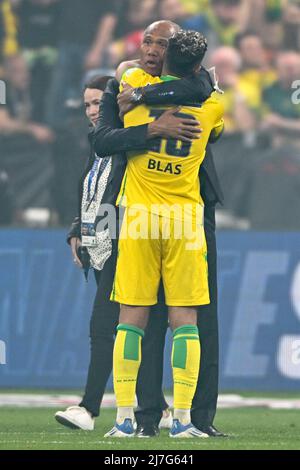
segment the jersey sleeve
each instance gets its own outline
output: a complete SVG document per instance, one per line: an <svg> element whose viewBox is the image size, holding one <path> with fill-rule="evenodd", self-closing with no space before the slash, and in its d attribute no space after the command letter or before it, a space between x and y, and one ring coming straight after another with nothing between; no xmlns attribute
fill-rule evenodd
<svg viewBox="0 0 300 470"><path fill-rule="evenodd" d="M214 122L213 131L215 136L217 137L223 132L224 128L224 107L222 103L216 98L214 100Z"/></svg>
<svg viewBox="0 0 300 470"><path fill-rule="evenodd" d="M124 83L128 84L134 88L148 86L146 85L160 83L161 81L159 77L153 77L147 73L142 69L137 67L133 67L135 68L131 68L124 72L121 79L120 87L120 91L122 91Z"/></svg>
<svg viewBox="0 0 300 470"><path fill-rule="evenodd" d="M220 138L224 131L225 126L223 117L215 126L212 130L211 132L210 139L210 143L214 143L215 142Z"/></svg>
<svg viewBox="0 0 300 470"><path fill-rule="evenodd" d="M210 136L210 142L215 142L220 138L224 131L224 107L222 103L216 98L213 98L211 101L212 107L210 117L211 115L212 121L212 130Z"/></svg>
<svg viewBox="0 0 300 470"><path fill-rule="evenodd" d="M144 78L145 73L144 72L141 68L135 67L136 68L131 68L125 71L123 75L122 76L120 84L120 90L121 92L125 83L135 88L141 86L140 83L142 83Z"/></svg>

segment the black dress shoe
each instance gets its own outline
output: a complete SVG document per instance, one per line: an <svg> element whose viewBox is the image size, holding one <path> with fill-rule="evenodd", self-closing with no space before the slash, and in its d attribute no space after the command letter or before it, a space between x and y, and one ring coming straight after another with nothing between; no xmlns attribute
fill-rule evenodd
<svg viewBox="0 0 300 470"><path fill-rule="evenodd" d="M229 437L228 434L223 433L219 431L212 425L211 426L198 428L197 426L197 430L198 429L205 433L209 435L209 437Z"/></svg>
<svg viewBox="0 0 300 470"><path fill-rule="evenodd" d="M153 424L146 424L144 425L138 425L135 434L135 436L140 438L144 438L157 437L159 434L159 427Z"/></svg>

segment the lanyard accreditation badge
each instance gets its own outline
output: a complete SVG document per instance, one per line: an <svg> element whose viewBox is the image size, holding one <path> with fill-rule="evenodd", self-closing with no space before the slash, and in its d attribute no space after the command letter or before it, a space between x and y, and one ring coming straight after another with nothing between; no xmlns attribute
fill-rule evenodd
<svg viewBox="0 0 300 470"><path fill-rule="evenodd" d="M109 158L103 158L100 165L98 172L97 171L99 164L99 157L96 157L92 168L89 173L88 179L87 198L86 204L84 205L84 209L82 212L81 220L81 224L82 246L91 247L95 246L97 244L95 227L96 211L92 210L93 211L89 210L91 205L93 201L95 201L99 179L104 170L108 164ZM96 174L97 173L97 180L94 189L93 194L91 194L92 184Z"/></svg>

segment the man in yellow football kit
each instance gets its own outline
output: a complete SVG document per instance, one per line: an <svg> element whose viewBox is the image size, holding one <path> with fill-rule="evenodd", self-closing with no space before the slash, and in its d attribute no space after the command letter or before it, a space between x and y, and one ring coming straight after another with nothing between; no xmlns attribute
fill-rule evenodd
<svg viewBox="0 0 300 470"><path fill-rule="evenodd" d="M118 409L116 425L106 436L115 437L126 437L134 435L132 425L136 380L141 359L141 342L148 319L149 306L156 304L159 282L162 277L165 293L166 303L169 307L169 319L174 338L172 356L174 384L174 422L170 433L170 437L208 437L191 425L190 410L197 383L200 360L200 346L197 325L197 306L209 303L209 296L207 275L206 246L203 225L203 202L200 195L199 168L204 158L209 136L213 130L218 133L223 128L222 105L212 96L205 103L181 108L179 112L187 118L201 121L202 132L198 139L186 142L172 140L154 139L152 149L143 154L129 154L127 168L118 200L119 205L126 207L120 238L116 274L111 298L121 304L120 317L114 352L114 384ZM163 78L154 78L140 69L129 70L122 79L134 87L186 76L198 70L207 48L207 41L200 33L180 30L170 39L167 51ZM155 107L151 109L140 105L126 115L124 121L125 127L148 123L158 118L166 110Z"/></svg>
<svg viewBox="0 0 300 470"><path fill-rule="evenodd" d="M205 155L207 142L212 130L219 132L223 129L222 108L216 98L212 96L202 106L182 107L178 115L201 122L202 128L201 138L190 142L182 142L171 139L154 141L152 149L143 155L128 154L128 164L118 200L119 204L128 208L120 236L118 265L113 294L113 299L123 304L132 305L153 305L157 303L157 292L161 274L163 275L166 300L167 306L195 306L209 303L206 262L206 246L202 222L203 202L200 195L199 168ZM125 115L124 126L129 127L148 123L159 117L166 110L153 107L140 106ZM175 78L169 76L153 77L141 69L135 68L124 74L123 81L135 88ZM170 237L162 241L162 247L155 234L155 223L158 231L170 230ZM143 231L138 239L131 237L130 233L140 221ZM135 278L136 270L127 271L130 263L139 268L139 276ZM197 243L198 249L191 249L193 241ZM161 248L165 254L161 262ZM144 268L147 259L147 269ZM147 217L146 213L153 215Z"/></svg>

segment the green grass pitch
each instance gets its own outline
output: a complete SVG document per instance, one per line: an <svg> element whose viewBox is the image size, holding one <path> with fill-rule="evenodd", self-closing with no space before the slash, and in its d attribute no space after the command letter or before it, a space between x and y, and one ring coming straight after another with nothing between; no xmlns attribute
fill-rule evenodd
<svg viewBox="0 0 300 470"><path fill-rule="evenodd" d="M144 439L133 438L129 439L106 439L102 436L113 426L115 415L115 410L105 409L101 412L101 416L97 419L95 431L87 432L68 429L56 422L54 418L55 409L35 408L10 408L2 407L0 411L0 449L21 450L97 450L101 449L113 452L117 450L243 450L261 449L284 450L300 449L300 410L273 410L257 408L222 409L218 411L215 423L218 428L230 434L230 438L191 439L181 440L169 439L167 430L163 430L158 438Z"/></svg>

